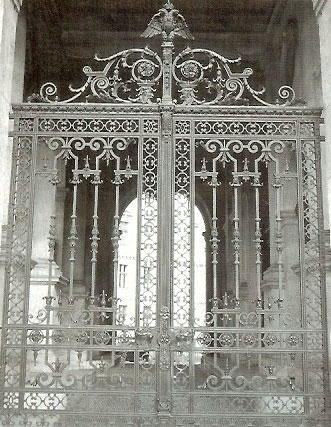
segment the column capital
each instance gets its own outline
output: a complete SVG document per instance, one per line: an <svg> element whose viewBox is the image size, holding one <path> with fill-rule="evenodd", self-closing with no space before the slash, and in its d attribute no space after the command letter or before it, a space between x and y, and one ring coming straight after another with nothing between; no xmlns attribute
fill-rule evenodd
<svg viewBox="0 0 331 427"><path fill-rule="evenodd" d="M314 11L315 11L316 16L319 16L322 12L324 7L329 0L312 0L313 6Z"/></svg>
<svg viewBox="0 0 331 427"><path fill-rule="evenodd" d="M23 0L12 0L14 7L17 12L20 12L23 2Z"/></svg>

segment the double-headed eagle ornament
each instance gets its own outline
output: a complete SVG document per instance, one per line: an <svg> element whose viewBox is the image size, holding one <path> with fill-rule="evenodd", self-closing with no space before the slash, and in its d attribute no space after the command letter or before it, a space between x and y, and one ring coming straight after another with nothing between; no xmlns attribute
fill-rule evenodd
<svg viewBox="0 0 331 427"><path fill-rule="evenodd" d="M175 36L179 36L185 39L193 40L194 38L189 29L184 18L169 0L168 0L166 4L153 16L146 30L142 33L141 37L150 38L155 36L161 34L164 41L172 41Z"/></svg>

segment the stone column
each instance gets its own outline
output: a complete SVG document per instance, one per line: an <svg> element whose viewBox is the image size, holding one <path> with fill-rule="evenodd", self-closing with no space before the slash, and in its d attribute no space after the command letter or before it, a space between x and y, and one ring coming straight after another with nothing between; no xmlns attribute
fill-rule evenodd
<svg viewBox="0 0 331 427"><path fill-rule="evenodd" d="M16 9L12 0L3 0L0 3L0 61L1 65L0 70L0 176L2 184L0 188L0 224L4 226L7 222L7 216L9 193L9 188L11 165L12 141L8 139L9 123L9 116L12 100L12 92L15 93L15 102L21 102L23 93L22 76L24 72L25 50L25 22L23 16L20 20L19 26L17 26L18 18L18 14ZM16 78L14 79L14 63L21 63L21 72L17 71L15 74ZM16 33L18 34L17 41L19 45L15 46L16 37Z"/></svg>
<svg viewBox="0 0 331 427"><path fill-rule="evenodd" d="M60 234L57 226L59 222L56 217L56 213L57 190L50 181L50 175L42 173L36 176L36 186L34 206L33 231L32 244L32 263L33 267L31 272L29 314L36 316L38 312L45 304L43 298L48 295L49 273L50 262L49 259L49 241L51 224L55 226L55 254L58 250L57 239ZM65 285L67 281L62 277L62 273L56 262L52 260L51 283L50 295L56 297L58 291L57 287ZM63 221L61 226L63 234ZM56 218L52 220L52 215Z"/></svg>
<svg viewBox="0 0 331 427"><path fill-rule="evenodd" d="M279 289L278 276L279 274L277 262L277 255L276 234L276 197L275 188L273 187L274 181L275 165L272 161L268 167L268 187L269 201L268 199L269 207L269 228L270 250L270 265L268 269L263 273L262 290L263 294L263 298L266 303L277 300L279 293Z"/></svg>
<svg viewBox="0 0 331 427"><path fill-rule="evenodd" d="M63 267L63 253L65 244L64 237L64 229L65 201L69 190L64 186L58 186L56 194L56 246L55 261L61 270L63 270L62 265Z"/></svg>
<svg viewBox="0 0 331 427"><path fill-rule="evenodd" d="M322 86L324 113L324 131L326 143L322 145L322 159L323 187L325 190L323 195L325 224L325 228L329 228L331 209L331 170L330 166L331 160L331 71L331 0L313 0L314 9L316 14L319 26L320 43L321 65ZM329 337L329 360L331 363L331 289L329 285L330 280L329 265L327 263L327 298L326 302Z"/></svg>
<svg viewBox="0 0 331 427"><path fill-rule="evenodd" d="M327 184L328 190L326 193L328 196L323 204L330 207L324 209L326 224L326 229L329 223L331 200L331 170L329 166L331 159L331 147L330 143L331 137L331 81L330 77L331 61L331 0L323 1L314 0L314 3L319 25L320 44L321 64L322 88L323 95L324 117L325 122L324 127L324 132L326 140L326 144L323 144L322 151L323 156L322 161L324 183Z"/></svg>
<svg viewBox="0 0 331 427"><path fill-rule="evenodd" d="M18 13L20 10L21 0L2 0L0 3L0 108L0 180L1 184L0 189L0 301L3 301L4 279L4 270L6 247L6 228L8 217L8 206L10 186L12 146L12 139L8 137L9 125L9 115L12 101L21 102L23 94L23 83L25 56L25 18L23 14L19 17ZM2 322L2 313L3 305L0 303L0 327ZM18 66L14 77L14 69L16 64Z"/></svg>
<svg viewBox="0 0 331 427"><path fill-rule="evenodd" d="M299 254L298 216L295 210L288 210L286 211L282 211L282 217L283 225L282 229L284 237L284 250L283 254L284 270L284 301L286 301L286 308L291 314L294 320L301 318L301 308L298 302L301 298L300 291L300 277Z"/></svg>
<svg viewBox="0 0 331 427"><path fill-rule="evenodd" d="M300 285L298 277L296 274L299 263L299 252L298 217L296 212L297 206L297 183L296 179L282 179L280 190L280 197L281 239L279 243L282 249L281 255L282 269L281 277L282 283L281 295L284 300L284 305L287 311L291 312L294 318L300 318L300 312L296 306L292 307L293 303L297 305L297 300L294 296L300 297ZM268 168L269 210L270 238L270 267L264 272L262 288L264 293L264 298L266 303L273 303L279 299L279 267L278 262L277 223L276 219L277 203L277 188L274 187L275 181L274 175L275 171L275 165L271 163ZM279 160L280 173L284 173L288 166L290 173L296 174L296 155L290 146L286 146L283 155Z"/></svg>

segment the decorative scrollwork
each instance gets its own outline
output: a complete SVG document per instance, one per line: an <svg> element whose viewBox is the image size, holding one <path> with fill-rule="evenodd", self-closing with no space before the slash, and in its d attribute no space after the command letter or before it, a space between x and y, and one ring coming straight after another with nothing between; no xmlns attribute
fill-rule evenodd
<svg viewBox="0 0 331 427"><path fill-rule="evenodd" d="M253 72L252 68L246 68L241 72L232 72L230 65L241 63L241 58L229 59L215 52L205 49L194 49L188 48L183 51L174 59L173 66L173 76L178 85L179 98L180 103L187 105L202 104L209 105L213 104L220 105L247 105L251 101L265 106L272 105L261 98L265 91L265 88L258 90L252 88L248 81ZM279 98L275 104L284 106L291 105L295 99L295 94L293 89L288 86L282 86L278 92ZM244 94L248 97L244 99Z"/></svg>
<svg viewBox="0 0 331 427"><path fill-rule="evenodd" d="M54 83L48 82L41 86L40 95L34 95L27 100L31 101L39 101L51 103L68 103L82 99L89 102L138 103L148 104L152 102L154 95L155 87L160 80L162 75L162 61L158 54L146 47L145 49L129 49L118 53L106 58L101 58L96 55L95 58L97 62L106 62L104 69L100 71L93 71L90 66L84 66L83 71L87 78L86 82L80 88L75 88L70 85L69 90L73 94L70 98L63 100L59 99L57 87Z"/></svg>

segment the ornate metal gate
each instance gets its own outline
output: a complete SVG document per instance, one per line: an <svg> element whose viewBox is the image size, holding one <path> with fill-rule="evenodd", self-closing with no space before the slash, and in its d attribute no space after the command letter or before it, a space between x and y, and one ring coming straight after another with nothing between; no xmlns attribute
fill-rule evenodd
<svg viewBox="0 0 331 427"><path fill-rule="evenodd" d="M2 426L218 426L247 427L326 426L328 389L322 261L320 238L321 228L319 137L320 112L294 105L294 91L287 86L279 90L280 101L273 105L263 100L263 90L254 90L248 82L253 70L234 71L241 60L229 59L207 49L188 49L175 55L173 37L192 38L182 15L168 2L153 18L143 36L162 35L162 56L148 48L128 50L98 61L106 64L100 72L85 66L86 83L67 100L58 100L55 85L47 82L32 102L14 107L14 143L10 238L2 354ZM199 247L196 218L199 210L204 220L206 249ZM134 279L124 285L127 270L120 258L130 253ZM130 203L133 225L131 229L122 217ZM126 234L129 244L123 251L120 247ZM205 266L202 274L197 274L197 261Z"/></svg>

